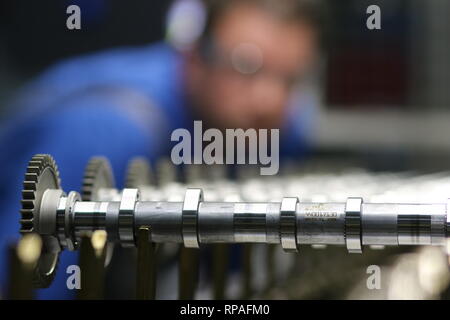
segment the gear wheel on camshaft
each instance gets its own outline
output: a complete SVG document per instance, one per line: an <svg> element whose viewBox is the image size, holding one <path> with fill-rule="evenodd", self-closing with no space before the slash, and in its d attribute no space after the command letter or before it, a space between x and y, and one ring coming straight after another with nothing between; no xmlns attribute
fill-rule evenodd
<svg viewBox="0 0 450 320"><path fill-rule="evenodd" d="M60 189L60 182L59 173L55 161L50 155L42 154L37 154L29 161L25 175L25 179L23 184L21 218L20 222L21 226L20 232L22 235L34 232L39 232L39 221L41 201L45 191L48 189ZM49 286L55 276L59 258L59 253L61 249L57 240L53 235L42 235L43 245L41 255L35 268L33 279L33 286L40 288L45 288Z"/></svg>
<svg viewBox="0 0 450 320"><path fill-rule="evenodd" d="M151 167L149 163L145 158L141 157L132 158L128 164L126 175L125 188L138 188L143 186L147 186L152 184L153 178Z"/></svg>
<svg viewBox="0 0 450 320"><path fill-rule="evenodd" d="M90 159L85 169L82 186L82 201L109 201L115 196L115 192L112 194L101 194L99 190L106 189L113 190L115 187L114 177L109 160L105 157L97 156ZM114 243L108 243L106 250L105 263L105 267L108 266L111 261L114 250Z"/></svg>
<svg viewBox="0 0 450 320"><path fill-rule="evenodd" d="M99 199L99 189L105 189L114 188L115 184L111 166L107 158L99 156L90 159L85 169L82 188L82 192L81 192L83 201L100 201L105 199Z"/></svg>

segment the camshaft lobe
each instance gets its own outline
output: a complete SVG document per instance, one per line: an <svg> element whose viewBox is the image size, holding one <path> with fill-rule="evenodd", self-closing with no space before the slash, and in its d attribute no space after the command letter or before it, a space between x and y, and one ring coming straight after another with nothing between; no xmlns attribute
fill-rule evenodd
<svg viewBox="0 0 450 320"><path fill-rule="evenodd" d="M68 197L61 193L56 204L54 196L43 197L40 225L45 226L47 222L51 224L57 217L55 226L41 229L58 236L61 246L71 249L70 243L77 243L84 233L100 229L106 230L110 241L119 242L124 246L134 245L137 232L141 226L150 226L152 231L152 241L160 243L167 242L183 243L188 247L197 247L201 244L214 243L262 243L281 244L286 251L296 251L298 246L304 244L345 245L350 253L361 253L363 245L445 245L450 221L448 211L448 203L424 204L365 203L360 198L349 198L346 203L304 203L295 198L285 198L280 202L259 203L255 202L203 202L201 189L187 189L184 202L150 201L139 201L138 189L123 189L121 201L99 202L90 202L82 201L71 192Z"/></svg>

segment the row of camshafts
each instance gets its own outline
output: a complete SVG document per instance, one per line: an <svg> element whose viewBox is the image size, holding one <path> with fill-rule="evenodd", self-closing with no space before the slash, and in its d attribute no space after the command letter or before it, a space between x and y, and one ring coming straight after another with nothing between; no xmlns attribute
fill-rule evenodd
<svg viewBox="0 0 450 320"><path fill-rule="evenodd" d="M279 246L256 244L214 244L194 250L175 244L138 243L138 248L115 248L113 255L101 232L85 235L80 247L80 268L84 271L78 297L82 299L116 298L171 299L213 298L217 299L250 298L274 298L289 299L318 298L407 299L446 298L450 278L446 253L442 248L428 247L418 249L414 247L382 249L374 246L363 255L347 255L345 248L314 245L310 248L302 248L301 255L284 254ZM141 201L183 201L186 189L192 187L204 189L204 201L245 202L264 202L279 201L285 194L296 195L304 201L319 202L345 202L348 196L362 197L369 202L403 203L432 202L447 202L450 185L450 174L444 173L421 175L413 172L393 173L374 173L359 169L342 169L338 171L314 164L301 166L285 165L277 177L260 177L256 166L240 166L233 169L232 178L226 166L191 165L180 170L171 163L170 159L162 159L152 168L144 158L135 158L129 162L124 187L140 189ZM104 201L117 197L112 171L106 158L96 157L90 160L86 167L81 192L84 201ZM12 297L31 296L25 276L28 265L37 259L24 257L24 248L37 245L36 235L33 240L24 238L14 251L12 262L21 265L12 277L21 281L12 282L10 290ZM371 270L380 271L378 279L370 278ZM148 230L140 230L142 237L148 236ZM28 250L28 256L33 256L33 250Z"/></svg>

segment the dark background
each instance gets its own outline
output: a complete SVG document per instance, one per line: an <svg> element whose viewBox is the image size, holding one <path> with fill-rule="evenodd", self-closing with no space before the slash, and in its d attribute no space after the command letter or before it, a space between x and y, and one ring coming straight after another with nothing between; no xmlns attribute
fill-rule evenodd
<svg viewBox="0 0 450 320"><path fill-rule="evenodd" d="M328 10L327 33L325 48L326 66L323 85L325 93L324 101L326 105L348 108L363 108L389 105L395 108L404 108L409 106L434 107L449 107L450 97L448 90L431 89L433 96L429 92L432 85L449 79L447 71L444 75L429 75L435 69L450 67L446 54L449 50L448 34L441 34L445 30L450 31L449 21L444 14L436 14L447 8L446 0L381 0L373 1L357 0L335 1L324 1ZM148 1L142 0L47 0L43 1L3 0L0 5L0 64L2 72L0 78L0 110L5 108L5 102L17 86L56 61L72 56L118 46L147 44L164 38L166 13L171 4L171 0ZM365 10L369 4L378 4L382 10L382 30L371 31L364 27L367 16ZM72 4L81 6L83 29L74 31L66 29L66 7Z"/></svg>

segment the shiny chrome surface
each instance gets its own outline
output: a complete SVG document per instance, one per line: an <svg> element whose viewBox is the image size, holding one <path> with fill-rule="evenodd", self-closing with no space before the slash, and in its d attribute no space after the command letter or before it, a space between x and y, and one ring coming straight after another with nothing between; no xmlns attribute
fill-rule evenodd
<svg viewBox="0 0 450 320"><path fill-rule="evenodd" d="M66 238L73 238L76 243L84 233L101 229L107 230L110 241L118 242L126 246L134 245L135 235L141 226L152 226L152 241L183 243L186 247L197 248L200 244L215 243L268 243L281 244L284 249L294 250L300 245L345 245L349 252L361 252L363 246L370 245L382 246L397 245L445 245L447 236L447 203L428 204L424 203L363 203L361 198L350 198L344 203L312 202L298 202L297 198L285 198L280 202L214 202L202 201L202 191L198 189L188 189L184 201L140 201L137 196L137 189L124 189L121 202L95 202L81 201L70 192L70 202L63 192L58 200L53 197L43 197L41 214L47 217L64 213L70 220L57 218L57 231L62 247L68 247ZM56 206L48 203L57 201Z"/></svg>

